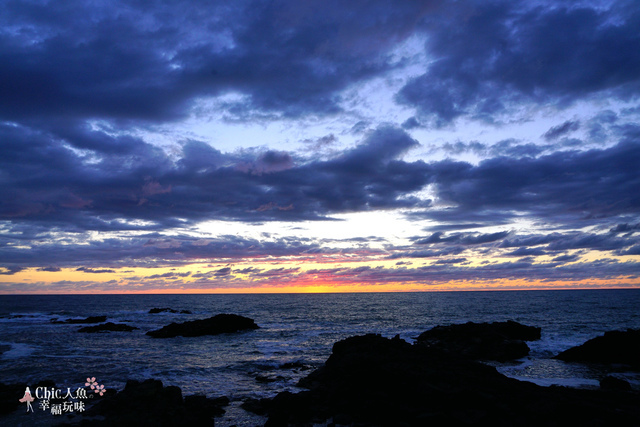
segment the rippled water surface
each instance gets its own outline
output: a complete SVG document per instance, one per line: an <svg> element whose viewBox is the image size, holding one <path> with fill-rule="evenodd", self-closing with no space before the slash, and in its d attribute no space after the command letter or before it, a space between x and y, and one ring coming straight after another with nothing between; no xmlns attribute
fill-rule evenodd
<svg viewBox="0 0 640 427"><path fill-rule="evenodd" d="M108 388L121 389L127 379L159 378L165 383L181 387L184 394L202 393L211 397L226 395L237 403L246 398L271 396L282 390L296 391L295 383L311 369L323 363L330 354L333 343L349 336L368 333L378 333L388 337L398 334L409 342L421 332L434 326L454 323L514 320L524 324L542 327L542 340L530 343L530 358L497 367L505 374L544 385L559 384L582 386L597 385L597 381L604 373L592 368L556 361L549 358L559 352L608 331L640 327L640 290L595 290L589 291L465 292L431 293L307 294L268 295L110 295L54 296L0 296L0 382L34 382L50 378L62 387L80 386L87 376L95 376ZM220 313L234 313L253 318L261 329L241 333L189 338L153 339L144 334L170 323L206 318ZM139 327L136 331L89 334L76 332L80 325L51 323L52 319L81 318L106 314L108 321ZM193 314L148 313L154 307L188 310ZM233 404L229 415L218 424L238 422L229 418L245 416ZM622 371L622 375L637 386L638 378ZM297 362L294 369L281 366L289 362Z"/></svg>

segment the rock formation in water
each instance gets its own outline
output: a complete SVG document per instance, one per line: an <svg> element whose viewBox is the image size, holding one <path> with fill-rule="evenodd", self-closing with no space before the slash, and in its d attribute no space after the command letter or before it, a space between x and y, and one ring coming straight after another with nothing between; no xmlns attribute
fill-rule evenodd
<svg viewBox="0 0 640 427"><path fill-rule="evenodd" d="M236 332L246 330L251 330L260 328L252 319L234 314L218 314L216 316L206 319L183 322L184 323L172 323L158 330L147 332L147 335L156 338L169 338L178 336L191 337L206 335L213 335Z"/></svg>

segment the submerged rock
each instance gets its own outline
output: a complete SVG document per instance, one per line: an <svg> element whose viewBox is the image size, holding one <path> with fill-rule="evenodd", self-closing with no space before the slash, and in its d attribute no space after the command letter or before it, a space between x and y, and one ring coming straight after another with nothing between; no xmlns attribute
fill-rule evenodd
<svg viewBox="0 0 640 427"><path fill-rule="evenodd" d="M541 328L523 325L514 321L483 323L475 323L471 322L447 326L438 326L419 335L417 339L417 344L429 347L436 347L440 350L474 360L487 360L506 361L527 356L530 349L524 341L539 340L541 335Z"/></svg>
<svg viewBox="0 0 640 427"><path fill-rule="evenodd" d="M67 319L63 321L56 319L52 319L50 322L54 324L88 324L105 322L108 316L91 316L84 319Z"/></svg>
<svg viewBox="0 0 640 427"><path fill-rule="evenodd" d="M170 308L151 308L148 313L151 314L156 314L165 312L172 313L188 314L192 314L192 312L188 310L180 310L180 311Z"/></svg>
<svg viewBox="0 0 640 427"><path fill-rule="evenodd" d="M251 330L260 328L255 323L253 319L233 314L219 314L211 318L180 323L172 323L158 330L147 332L147 335L156 338L169 338L178 336L191 337L206 335L215 335L225 333L237 332L244 330Z"/></svg>
<svg viewBox="0 0 640 427"><path fill-rule="evenodd" d="M622 364L627 365L636 370L640 369L640 329L629 329L626 331L610 331L601 336L592 339L579 346L571 348L554 357L564 361L579 362L586 362L610 364Z"/></svg>
<svg viewBox="0 0 640 427"><path fill-rule="evenodd" d="M94 326L83 327L77 330L79 332L90 333L105 332L109 332L113 331L118 332L122 331L125 332L129 332L140 328L131 326L124 324L115 324L111 322L106 323Z"/></svg>
<svg viewBox="0 0 640 427"><path fill-rule="evenodd" d="M324 365L300 381L299 386L309 389L299 393L281 392L274 399L247 400L242 408L269 416L267 426L303 425L331 422L354 425L381 426L420 425L637 425L640 421L640 407L634 393L614 394L591 390L579 390L556 387L546 388L508 378L500 374L492 367L434 348L410 344L398 338L390 339L373 334L345 339L335 344L331 355Z"/></svg>

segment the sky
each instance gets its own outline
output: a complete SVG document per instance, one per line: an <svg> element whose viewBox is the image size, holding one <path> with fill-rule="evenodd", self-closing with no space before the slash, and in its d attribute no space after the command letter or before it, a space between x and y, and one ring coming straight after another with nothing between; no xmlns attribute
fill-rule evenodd
<svg viewBox="0 0 640 427"><path fill-rule="evenodd" d="M230 293L408 291L515 289L640 288L640 4L636 1L489 0L289 1L17 1L0 1L0 294L95 293Z"/></svg>

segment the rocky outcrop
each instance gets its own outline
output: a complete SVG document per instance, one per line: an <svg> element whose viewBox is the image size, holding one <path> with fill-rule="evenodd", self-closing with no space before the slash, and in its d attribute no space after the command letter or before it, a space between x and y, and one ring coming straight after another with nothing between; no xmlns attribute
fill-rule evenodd
<svg viewBox="0 0 640 427"><path fill-rule="evenodd" d="M622 379L611 376L607 376L599 381L601 390L622 391L626 392L633 390L629 382Z"/></svg>
<svg viewBox="0 0 640 427"><path fill-rule="evenodd" d="M577 362L586 362L608 364L620 364L627 365L636 370L640 370L640 329L629 329L626 331L613 331L607 332L603 335L592 339L579 346L571 348L554 357L564 361Z"/></svg>
<svg viewBox="0 0 640 427"><path fill-rule="evenodd" d="M636 394L607 393L595 390L579 390L556 387L546 388L508 378L500 374L492 367L438 349L419 345L412 345L398 338L389 339L376 335L365 335L346 339L335 344L331 355L324 365L298 383L309 390L298 393L282 392L272 399L248 400L242 407L268 416L267 426L301 425L332 422L337 424L377 426L420 425L607 425L637 425L640 421L640 408Z"/></svg>
<svg viewBox="0 0 640 427"><path fill-rule="evenodd" d="M91 316L84 319L65 319L67 320L52 319L50 322L54 324L89 324L105 322L108 316Z"/></svg>
<svg viewBox="0 0 640 427"><path fill-rule="evenodd" d="M102 400L91 407L84 413L83 418L92 418L89 423L86 419L82 422L92 426L130 425L159 426L196 425L201 426L214 426L214 417L224 414L222 407L228 405L229 399L225 397L216 399L208 399L204 396L188 396L183 399L181 388L174 386L164 386L160 380L149 379L142 382L132 380L128 381L123 391Z"/></svg>
<svg viewBox="0 0 640 427"><path fill-rule="evenodd" d="M89 333L106 332L129 332L140 328L131 326L124 324L117 324L110 322L108 322L103 324L92 326L83 327L77 330L80 332Z"/></svg>
<svg viewBox="0 0 640 427"><path fill-rule="evenodd" d="M212 335L257 329L259 328L252 319L234 314L219 314L211 318L180 323L172 323L158 330L147 332L147 335L156 338L169 338L178 336L191 337L206 335Z"/></svg>
<svg viewBox="0 0 640 427"><path fill-rule="evenodd" d="M447 326L438 326L419 335L417 342L420 346L435 347L442 351L475 360L487 360L506 361L527 356L530 349L524 341L539 340L541 335L541 328L523 325L514 321L506 322L482 323L475 323L471 322Z"/></svg>
<svg viewBox="0 0 640 427"><path fill-rule="evenodd" d="M8 384L0 383L0 416L8 414L16 410L20 406L25 406L25 404L19 402L19 399L23 397L28 384L24 383L12 384ZM55 383L50 380L44 380L30 386L30 390L33 394L38 387L55 388ZM4 424L3 423L2 419L0 419L0 425Z"/></svg>

